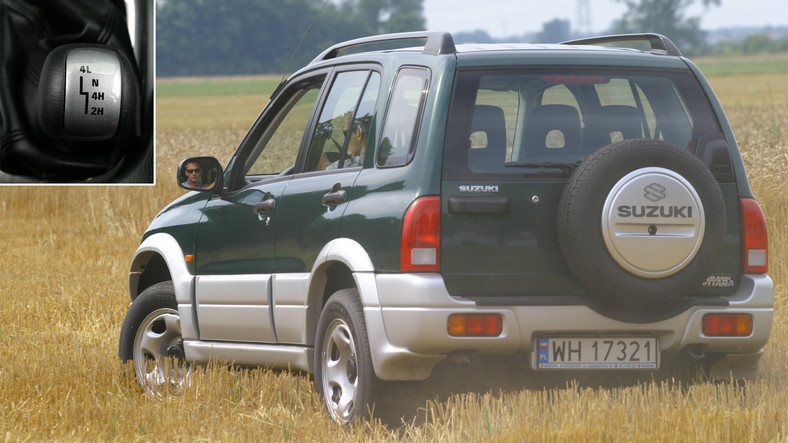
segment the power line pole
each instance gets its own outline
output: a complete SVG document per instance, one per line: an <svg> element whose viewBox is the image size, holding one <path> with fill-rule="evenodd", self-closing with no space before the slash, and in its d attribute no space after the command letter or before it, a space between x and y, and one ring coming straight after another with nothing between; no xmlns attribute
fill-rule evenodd
<svg viewBox="0 0 788 443"><path fill-rule="evenodd" d="M591 24L590 11L589 0L577 0L577 20L575 33L582 37L583 36L587 36L591 34Z"/></svg>

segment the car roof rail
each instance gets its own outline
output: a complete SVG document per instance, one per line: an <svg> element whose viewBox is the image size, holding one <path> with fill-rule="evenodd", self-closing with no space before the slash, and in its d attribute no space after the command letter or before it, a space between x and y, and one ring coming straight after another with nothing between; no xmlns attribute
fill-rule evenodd
<svg viewBox="0 0 788 443"><path fill-rule="evenodd" d="M667 37L663 35L654 33L639 33L637 34L625 34L602 36L585 38L563 42L560 44L573 45L607 45L614 46L618 44L638 42L648 42L652 52L663 52L669 55L676 56L682 56L681 52L675 44Z"/></svg>
<svg viewBox="0 0 788 443"><path fill-rule="evenodd" d="M423 50L423 54L434 55L447 54L456 52L456 48L451 34L447 32L439 32L417 31L379 35L360 38L339 43L332 46L325 50L313 60L310 64L337 57L340 51L359 46L375 44L379 43L404 40L426 39Z"/></svg>

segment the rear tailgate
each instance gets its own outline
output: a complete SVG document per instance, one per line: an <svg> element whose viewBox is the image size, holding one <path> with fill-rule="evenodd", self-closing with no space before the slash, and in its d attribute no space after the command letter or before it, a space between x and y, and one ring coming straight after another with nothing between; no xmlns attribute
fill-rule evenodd
<svg viewBox="0 0 788 443"><path fill-rule="evenodd" d="M641 72L565 68L552 70L540 68L516 70L459 70L449 115L443 162L441 233L441 272L451 294L464 297L545 296L565 296L570 303L585 293L570 272L559 247L557 223L559 202L567 180L580 162L601 147L622 139L654 138L701 151L707 146L720 141L720 131L694 79L683 72L653 74ZM732 295L740 275L738 196L733 176L720 171L718 179L727 208L727 234L714 273L692 293L703 296ZM550 299L549 303L561 303L560 299ZM715 156L726 150L714 149Z"/></svg>
<svg viewBox="0 0 788 443"><path fill-rule="evenodd" d="M573 281L562 259L557 238L556 221L557 205L564 185L564 181L504 181L492 179L488 180L456 180L444 181L442 189L442 273L451 294L461 296L560 295L579 295L582 291Z"/></svg>

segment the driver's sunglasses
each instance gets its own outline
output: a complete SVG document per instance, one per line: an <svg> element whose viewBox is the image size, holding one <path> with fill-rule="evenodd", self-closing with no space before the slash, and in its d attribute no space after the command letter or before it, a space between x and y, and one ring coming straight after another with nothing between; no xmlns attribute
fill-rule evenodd
<svg viewBox="0 0 788 443"><path fill-rule="evenodd" d="M193 173L198 173L202 170L200 169L187 169L186 172L190 174Z"/></svg>

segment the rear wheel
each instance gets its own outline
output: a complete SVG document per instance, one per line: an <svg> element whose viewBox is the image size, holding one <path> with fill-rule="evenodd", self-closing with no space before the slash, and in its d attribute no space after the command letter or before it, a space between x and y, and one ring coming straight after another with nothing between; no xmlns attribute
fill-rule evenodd
<svg viewBox="0 0 788 443"><path fill-rule="evenodd" d="M336 292L330 297L323 310L318 324L314 358L315 377L314 381L317 391L322 395L329 414L334 421L339 424L353 423L360 417L368 417L373 405L373 390L378 382L372 365L363 311L357 289L344 289Z"/></svg>
<svg viewBox="0 0 788 443"><path fill-rule="evenodd" d="M152 285L140 294L130 307L122 326L119 347L119 357L123 362L132 361L136 377L141 385L151 394L158 395L168 391L179 392L190 384L191 366L186 362L177 304L172 283L168 281Z"/></svg>

